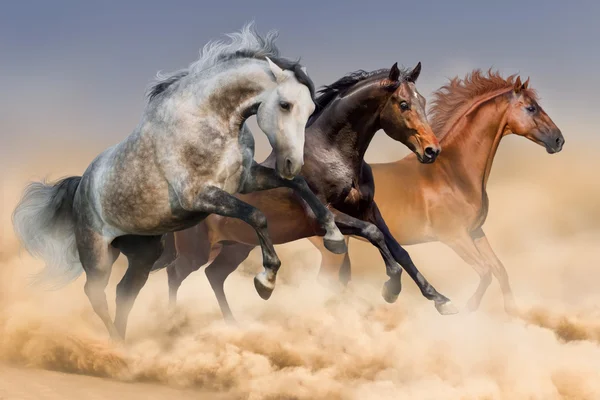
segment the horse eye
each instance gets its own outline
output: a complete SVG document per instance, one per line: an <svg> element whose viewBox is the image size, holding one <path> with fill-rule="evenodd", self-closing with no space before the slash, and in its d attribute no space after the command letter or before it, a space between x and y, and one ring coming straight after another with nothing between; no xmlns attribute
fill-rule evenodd
<svg viewBox="0 0 600 400"><path fill-rule="evenodd" d="M526 108L528 112L533 113L537 110L536 109L535 106L531 105Z"/></svg>
<svg viewBox="0 0 600 400"><path fill-rule="evenodd" d="M406 111L410 109L410 107L408 103L404 101L400 103L400 107L402 111Z"/></svg>
<svg viewBox="0 0 600 400"><path fill-rule="evenodd" d="M291 106L290 103L283 101L282 100L279 104L282 109L285 110L289 110Z"/></svg>

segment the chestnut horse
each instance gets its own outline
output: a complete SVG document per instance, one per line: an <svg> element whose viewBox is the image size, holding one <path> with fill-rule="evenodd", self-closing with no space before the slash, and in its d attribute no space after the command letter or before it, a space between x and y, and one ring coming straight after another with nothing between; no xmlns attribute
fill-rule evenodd
<svg viewBox="0 0 600 400"><path fill-rule="evenodd" d="M309 122L306 132L305 161L301 174L318 198L329 206L342 233L364 238L378 248L385 262L387 275L391 278L384 285L382 296L390 303L396 301L401 289L399 263L417 284L425 297L433 301L440 314L448 314L457 312L449 299L437 292L420 273L407 253L392 236L373 199L373 191L364 191L358 184L362 181L371 181L370 170L364 168L363 157L375 133L381 128L392 138L407 145L422 164L433 163L440 152L439 144L428 123L425 114L425 99L416 91L415 83L420 73L420 63L411 71L400 71L395 63L391 69L368 72L360 71L344 77L322 90L316 102L318 109ZM164 255L155 265L156 270L177 257L167 268L168 272L171 303L175 302L178 288L186 277L216 256L205 272L216 295L224 317L229 320L233 318L223 290L224 281L247 257L250 251L258 244L256 234L244 224L238 224L234 219L211 216L197 226L174 234L174 238L168 237ZM245 195L238 195L240 199L262 210L267 217L269 234L277 245L300 239L323 234L313 214L297 196L287 189L276 189ZM265 163L269 165L273 162L270 156Z"/></svg>
<svg viewBox="0 0 600 400"><path fill-rule="evenodd" d="M375 198L395 238L405 245L437 241L445 243L476 270L480 277L479 286L466 305L472 311L477 309L494 275L499 281L504 299L505 310L509 313L517 313L515 301L506 270L492 249L482 228L488 213L488 198L486 187L494 157L501 139L511 133L525 137L542 146L551 154L561 151L565 141L560 131L538 103L536 93L528 87L529 79L524 83L513 75L506 79L491 71L486 75L476 70L462 80L455 78L435 93L432 110L432 126L444 150L435 164L424 168L412 154L397 162L370 165L378 188ZM323 250L320 276L328 276L328 272L339 271L340 281L347 282L350 278L350 261L348 256L332 257ZM321 249L320 243L311 237L311 242Z"/></svg>

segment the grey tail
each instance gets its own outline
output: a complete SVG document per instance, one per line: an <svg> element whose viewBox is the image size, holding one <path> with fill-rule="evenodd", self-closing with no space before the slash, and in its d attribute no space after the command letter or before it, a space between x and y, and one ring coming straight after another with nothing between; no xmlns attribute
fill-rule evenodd
<svg viewBox="0 0 600 400"><path fill-rule="evenodd" d="M73 203L76 192L82 178L78 176L61 179L57 183L36 182L30 183L25 189L22 197L13 213L13 223L16 234L25 248L31 255L43 259L46 263L45 269L32 277L32 283L37 284L45 282L52 282L54 287L60 287L65 285L78 277L83 271L79 258L75 240L75 225L73 215Z"/></svg>

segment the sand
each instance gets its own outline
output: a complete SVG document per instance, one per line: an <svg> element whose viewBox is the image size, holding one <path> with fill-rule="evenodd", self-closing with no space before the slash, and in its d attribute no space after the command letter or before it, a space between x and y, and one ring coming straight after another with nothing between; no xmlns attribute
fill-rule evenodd
<svg viewBox="0 0 600 400"><path fill-rule="evenodd" d="M160 398L326 399L600 399L600 249L600 189L594 172L599 166L590 143L576 144L564 131L568 143L561 154L550 156L541 148L519 137L502 144L489 182L490 214L484 229L508 271L523 315L512 319L503 312L500 289L494 280L478 313L441 317L405 275L403 291L397 303L389 306L382 299L379 292L386 275L377 251L367 244L352 240L350 246L354 275L350 286L344 294L314 282L321 256L306 240L278 247L283 263L278 286L269 302L262 301L254 291L251 276L260 269L260 255L257 251L225 284L239 327L225 326L203 272L195 273L182 285L178 310L170 314L167 305L167 285L164 271L153 274L131 313L129 336L124 344L111 343L83 292L83 278L58 291L46 292L27 286L27 277L43 264L19 252L8 219L27 177L44 176L48 167L23 167L24 172L3 180L2 239L0 266L0 399L59 399ZM407 247L419 267L437 289L462 308L478 284L477 274L449 249L438 243ZM114 305L115 286L124 271L124 260L119 258L107 290L109 304ZM80 172L86 165L79 163L57 167L54 176Z"/></svg>

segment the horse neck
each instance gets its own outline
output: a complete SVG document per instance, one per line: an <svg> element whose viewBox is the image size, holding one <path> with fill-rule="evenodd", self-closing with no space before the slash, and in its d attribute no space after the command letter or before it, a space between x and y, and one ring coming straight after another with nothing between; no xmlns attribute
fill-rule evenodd
<svg viewBox="0 0 600 400"><path fill-rule="evenodd" d="M243 124L248 118L256 113L265 93L276 85L268 71L265 62L261 65L259 60L249 60L216 74L208 85L208 91L197 91L202 98L197 99L201 110L206 110L211 119L216 117L229 128L231 134L238 135Z"/></svg>
<svg viewBox="0 0 600 400"><path fill-rule="evenodd" d="M310 133L306 139L309 144L316 142L315 146L324 146L334 150L342 157L342 161L352 169L356 176L360 172L365 153L376 132L380 129L379 122L379 113L382 105L383 97L366 99L362 96L353 94L346 97L337 99L327 108L309 128ZM366 88L359 92L366 92L370 89Z"/></svg>
<svg viewBox="0 0 600 400"><path fill-rule="evenodd" d="M485 195L487 183L494 158L506 125L506 115L509 103L507 95L499 95L491 99L484 100L479 104L474 105L468 112L459 119L452 129L440 142L442 149L443 159L452 159L451 163L445 164L450 175L461 175L457 181L468 182L478 196Z"/></svg>

